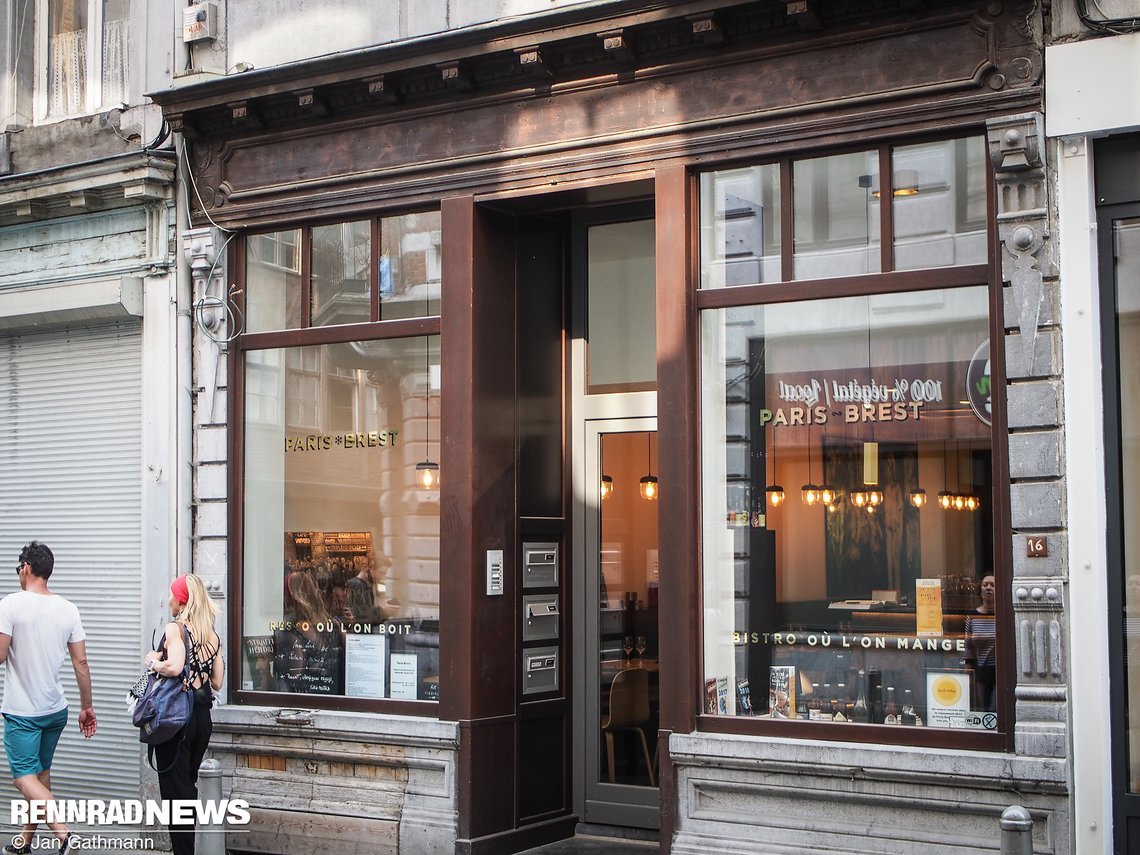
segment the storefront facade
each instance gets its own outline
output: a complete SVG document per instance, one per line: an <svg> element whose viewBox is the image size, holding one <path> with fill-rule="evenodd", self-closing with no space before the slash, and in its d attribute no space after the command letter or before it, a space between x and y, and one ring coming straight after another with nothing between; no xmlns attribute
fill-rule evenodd
<svg viewBox="0 0 1140 855"><path fill-rule="evenodd" d="M227 315L197 347L216 366L196 383L227 415L197 435L228 482L209 497L215 526L196 535L226 545L230 687L213 742L233 789L255 807L250 851L279 851L284 838L405 851L507 852L571 834L577 823L658 833L664 851L801 851L806 839L825 851L976 851L997 846L1000 811L1017 802L1032 810L1037 851L1072 852L1059 318L1043 126L1041 23L1033 10L946 3L905 10L727 2L654 5L592 4L189 85L154 95L189 146L202 272L228 282Z"/></svg>

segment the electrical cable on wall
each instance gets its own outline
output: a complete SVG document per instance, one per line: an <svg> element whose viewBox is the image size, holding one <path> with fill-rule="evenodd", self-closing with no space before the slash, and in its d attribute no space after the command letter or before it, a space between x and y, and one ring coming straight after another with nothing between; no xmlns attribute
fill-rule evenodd
<svg viewBox="0 0 1140 855"><path fill-rule="evenodd" d="M202 296L194 302L192 309L196 324L203 334L212 341L223 346L235 340L244 330L245 318L234 298L242 292L232 285L227 294L215 295L210 293L215 271L226 249L237 233L221 226L210 216L200 193L186 153L185 140L176 134L175 145L179 169L183 170L186 183L190 185L205 217L214 228L228 236L216 253L205 280ZM219 337L213 330L218 326L216 318L205 313L218 309L223 313L228 335ZM188 196L186 202L187 222L192 221Z"/></svg>
<svg viewBox="0 0 1140 855"><path fill-rule="evenodd" d="M1075 0L1079 18L1083 25L1096 32L1117 35L1125 35L1140 31L1140 16L1113 19L1109 18L1095 19L1089 15L1087 0ZM1092 0L1098 11L1104 14L1096 0Z"/></svg>

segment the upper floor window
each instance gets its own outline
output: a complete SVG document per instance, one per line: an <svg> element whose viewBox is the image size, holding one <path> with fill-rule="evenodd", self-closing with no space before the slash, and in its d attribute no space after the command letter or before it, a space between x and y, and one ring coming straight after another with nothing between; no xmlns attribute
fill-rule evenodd
<svg viewBox="0 0 1140 855"><path fill-rule="evenodd" d="M38 113L50 119L96 112L102 107L124 103L128 97L129 52L127 48L129 23L129 0L37 0L36 10L38 19L37 84L40 93Z"/></svg>

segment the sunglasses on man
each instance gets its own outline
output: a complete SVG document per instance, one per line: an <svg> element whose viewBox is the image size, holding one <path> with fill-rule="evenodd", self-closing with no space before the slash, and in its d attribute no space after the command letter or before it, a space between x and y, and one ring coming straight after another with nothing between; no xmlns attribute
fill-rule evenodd
<svg viewBox="0 0 1140 855"><path fill-rule="evenodd" d="M18 578L24 566L24 565L28 563L26 560L19 560L16 570Z"/></svg>

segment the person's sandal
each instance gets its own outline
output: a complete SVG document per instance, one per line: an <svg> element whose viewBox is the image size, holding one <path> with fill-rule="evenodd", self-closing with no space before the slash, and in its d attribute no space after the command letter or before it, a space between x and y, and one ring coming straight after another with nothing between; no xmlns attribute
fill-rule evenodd
<svg viewBox="0 0 1140 855"><path fill-rule="evenodd" d="M31 852L31 846L30 842L22 842L24 837L20 836L13 839L11 843L5 845L1 851L6 855L29 855ZM18 846L18 840L20 843Z"/></svg>

